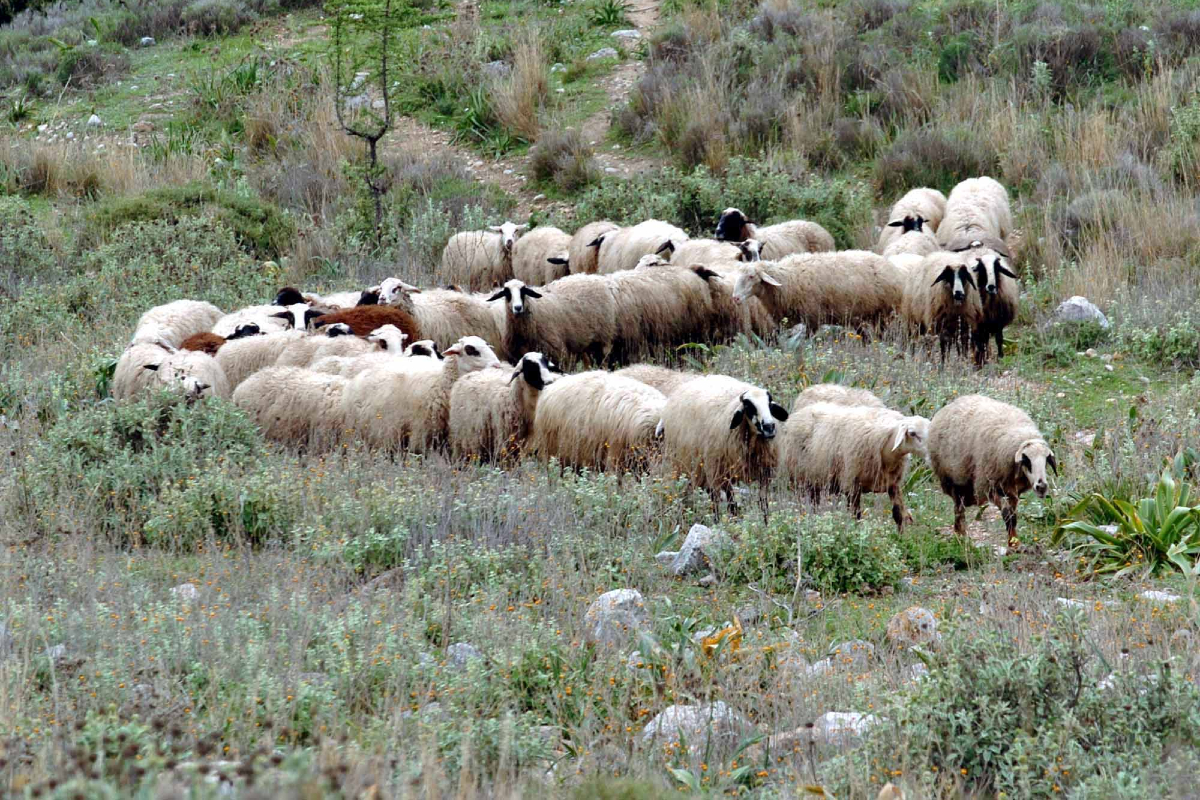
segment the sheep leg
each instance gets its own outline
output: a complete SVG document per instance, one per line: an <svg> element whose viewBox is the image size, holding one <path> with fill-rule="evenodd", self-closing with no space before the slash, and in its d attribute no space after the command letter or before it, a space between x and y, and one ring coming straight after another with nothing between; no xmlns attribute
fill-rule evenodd
<svg viewBox="0 0 1200 800"><path fill-rule="evenodd" d="M997 349L997 360L1003 359L1004 353L1004 338L1002 330L997 330L994 334L995 341Z"/></svg>
<svg viewBox="0 0 1200 800"><path fill-rule="evenodd" d="M955 513L954 526L954 530L957 535L961 537L966 537L965 521L966 503L966 498L965 494L961 489L955 488L952 495Z"/></svg>
<svg viewBox="0 0 1200 800"><path fill-rule="evenodd" d="M858 521L862 519L861 498L861 491L856 488L849 490L847 497L847 501L848 509Z"/></svg>
<svg viewBox="0 0 1200 800"><path fill-rule="evenodd" d="M898 486L889 487L888 492L889 498L892 502L892 516L899 530L902 531L905 524L912 524L913 520L912 515L907 510L904 503L902 488Z"/></svg>
<svg viewBox="0 0 1200 800"><path fill-rule="evenodd" d="M1014 494L1008 494L1005 498L1001 498L1006 502L1000 506L1001 512L1005 525L1008 538L1008 547L1013 550L1019 546L1019 541L1016 534L1017 522L1017 505L1020 498Z"/></svg>

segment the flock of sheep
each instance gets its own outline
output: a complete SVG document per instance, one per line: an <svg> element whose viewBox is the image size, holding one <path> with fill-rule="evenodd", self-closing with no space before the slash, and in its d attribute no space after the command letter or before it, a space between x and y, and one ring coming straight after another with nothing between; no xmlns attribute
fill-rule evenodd
<svg viewBox="0 0 1200 800"><path fill-rule="evenodd" d="M464 286L422 290L391 277L372 287L322 297L287 286L268 304L225 313L205 301L180 300L146 311L115 370L112 394L124 401L153 386L169 386L190 394L232 398L274 440L313 448L350 436L383 450L448 451L453 458L502 462L524 453L579 469L640 470L659 460L735 510L735 484L756 483L763 514L775 472L816 501L826 490L843 496L858 515L862 493L888 492L897 527L910 521L901 490L911 455L925 456L954 504L956 532L963 533L965 507L990 501L1001 508L1011 542L1015 539L1017 498L1030 487L1043 497L1055 458L1030 418L1015 407L978 395L957 399L929 420L892 411L871 393L830 384L809 387L786 410L764 389L727 376L696 374L640 363L609 372L603 367L632 362L654 348L773 331L785 319L813 329L828 322L874 331L899 313L916 338L930 332L941 341L942 359L952 344L984 361L992 338L1002 356L1003 329L1015 316L1019 293L1005 240L1012 228L1007 192L987 177L962 181L947 198L931 188L912 190L894 205L875 252L836 250L829 232L807 220L758 227L733 207L721 214L714 239L692 239L679 228L653 219L628 228L597 221L570 235L555 228L505 225L453 235L441 256L443 273ZM557 362L592 366L592 370L563 375Z"/></svg>

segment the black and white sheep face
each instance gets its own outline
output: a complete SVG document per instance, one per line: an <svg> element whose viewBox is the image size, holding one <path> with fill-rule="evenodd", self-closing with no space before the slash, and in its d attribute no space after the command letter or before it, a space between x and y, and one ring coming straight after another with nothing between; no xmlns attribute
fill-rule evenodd
<svg viewBox="0 0 1200 800"><path fill-rule="evenodd" d="M285 320L287 329L307 330L312 321L323 314L314 310L306 303L296 303L287 306L284 311L272 315L272 317Z"/></svg>
<svg viewBox="0 0 1200 800"><path fill-rule="evenodd" d="M504 299L514 317L520 317L529 312L530 308L526 301L531 298L540 299L543 295L534 289L530 288L520 280L514 279L505 283L503 287L494 294L488 298L489 302Z"/></svg>
<svg viewBox="0 0 1200 800"><path fill-rule="evenodd" d="M415 341L404 350L404 355L408 357L428 357L442 360L443 358L434 341L429 339Z"/></svg>
<svg viewBox="0 0 1200 800"><path fill-rule="evenodd" d="M475 336L468 336L461 339L441 354L447 358L457 358L459 371L462 374L499 365L500 361L492 349L482 338Z"/></svg>
<svg viewBox="0 0 1200 800"><path fill-rule="evenodd" d="M925 454L927 450L926 442L928 434L929 420L919 416L901 418L896 426L891 447L892 453L903 454Z"/></svg>
<svg viewBox="0 0 1200 800"><path fill-rule="evenodd" d="M976 260L975 270L979 286L982 294L986 293L987 296L996 296L999 290L1000 282L1004 276L1016 280L1015 274L1010 271L1005 264L1002 256L996 255L990 257L980 258Z"/></svg>
<svg viewBox="0 0 1200 800"><path fill-rule="evenodd" d="M248 323L237 326L234 332L229 336L224 338L228 341L259 335L262 333L260 326L254 323Z"/></svg>
<svg viewBox="0 0 1200 800"><path fill-rule="evenodd" d="M734 430L743 424L752 426L756 434L766 439L773 439L777 433L777 422L785 422L789 415L786 409L773 401L769 393L760 389L743 392L739 399L739 406L732 415L730 429Z"/></svg>
<svg viewBox="0 0 1200 800"><path fill-rule="evenodd" d="M155 372L160 384L181 392L186 398L198 398L211 388L209 384L192 375L184 368L162 363L145 365L144 369Z"/></svg>
<svg viewBox="0 0 1200 800"><path fill-rule="evenodd" d="M736 303L744 303L752 296L758 295L766 291L768 287L778 287L783 284L764 270L757 264L740 267L735 274L733 289L733 298Z"/></svg>
<svg viewBox="0 0 1200 800"><path fill-rule="evenodd" d="M501 248L505 255L511 255L515 243L521 232L529 228L528 224L517 225L511 222L507 221L499 226L489 226L488 230L501 234Z"/></svg>
<svg viewBox="0 0 1200 800"><path fill-rule="evenodd" d="M957 304L962 304L966 302L968 290L976 288L976 284L965 264L957 267L946 266L932 285L935 286L939 283L945 283L952 294L953 301Z"/></svg>
<svg viewBox="0 0 1200 800"><path fill-rule="evenodd" d="M1048 492L1047 467L1057 474L1057 466L1055 457L1046 443L1039 439L1034 439L1025 442L1019 447L1015 455L1014 460L1019 471L1039 498L1044 498Z"/></svg>
<svg viewBox="0 0 1200 800"><path fill-rule="evenodd" d="M509 380L510 383L520 377L534 389L541 390L555 381L561 374L556 364L543 354L538 352L531 352L525 354L518 363Z"/></svg>
<svg viewBox="0 0 1200 800"><path fill-rule="evenodd" d="M915 231L921 231L926 222L922 216L918 215L914 216L910 215L906 215L903 219L889 222L887 227L897 227L902 229L901 234Z"/></svg>
<svg viewBox="0 0 1200 800"><path fill-rule="evenodd" d="M404 352L403 341L409 337L393 325L389 324L380 327L371 332L367 337L368 341L374 344L378 350L400 355Z"/></svg>
<svg viewBox="0 0 1200 800"><path fill-rule="evenodd" d="M346 323L335 323L324 328L326 337L353 336L353 329Z"/></svg>
<svg viewBox="0 0 1200 800"><path fill-rule="evenodd" d="M302 304L306 302L302 293L297 289L293 287L283 287L277 294L272 302L272 305L287 307L297 304Z"/></svg>
<svg viewBox="0 0 1200 800"><path fill-rule="evenodd" d="M746 217L742 211L736 208L727 208L720 215L715 233L715 238L720 241L740 242L750 237L749 226L753 224Z"/></svg>
<svg viewBox="0 0 1200 800"><path fill-rule="evenodd" d="M761 260L762 245L760 241L751 237L741 242L738 242L739 254L738 260L748 263L757 262Z"/></svg>

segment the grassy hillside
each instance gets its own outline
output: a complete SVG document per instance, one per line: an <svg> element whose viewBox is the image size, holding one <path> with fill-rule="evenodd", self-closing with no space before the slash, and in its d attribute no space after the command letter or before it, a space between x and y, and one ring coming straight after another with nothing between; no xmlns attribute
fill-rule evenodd
<svg viewBox="0 0 1200 800"><path fill-rule="evenodd" d="M1173 555L1149 507L1081 505L1087 499L1196 505L1167 486L1200 488L1200 207L1200 7L1190 0L1098 4L921 0L655 2L500 0L398 4L388 51L394 130L381 140L383 225L376 229L364 147L337 122L330 17L322 4L273 0L86 0L39 5L0 27L0 788L27 797L495 797L652 798L668 794L874 798L888 780L912 798L1190 798L1200 732L1200 614L1195 603L1200 521ZM574 473L528 459L510 468L373 452L352 439L325 453L274 445L229 401L190 404L166 394L119 406L108 395L114 365L143 310L178 297L208 300L227 310L269 301L281 285L339 291L393 276L438 286L440 251L453 231L527 218L571 230L591 220L665 219L706 236L729 205L764 223L799 217L820 221L843 248L871 248L891 203L912 186L950 187L984 173L1009 187L1017 230L1012 243L1024 293L1004 358L980 369L913 350L899 324L871 342L839 329L690 345L650 359L761 384L786 407L806 385L831 380L874 390L892 407L929 417L954 397L981 392L1028 410L1059 459L1050 497L1021 500L1021 550L1010 553L996 508L971 517L966 541L951 533L952 507L926 466L912 469L906 487L914 524L897 534L885 498L870 497L858 522L833 498L814 507L780 480L771 489L771 515L716 519L706 495L660 468L645 474ZM744 720L727 736L644 741L647 725L669 706L720 703ZM589 645L587 609L604 591L639 590L648 621L619 646ZM701 573L675 579L654 557L679 548L692 524L720 525L732 538ZM933 613L941 639L914 652L887 644L888 621L912 605ZM854 749L826 741L814 723L831 710L879 717ZM1081 294L1103 309L1112 326L1054 324L1055 307ZM1061 530L1072 519L1110 525L1121 507L1139 514L1100 539ZM345 45L370 54L373 40L359 31Z"/></svg>

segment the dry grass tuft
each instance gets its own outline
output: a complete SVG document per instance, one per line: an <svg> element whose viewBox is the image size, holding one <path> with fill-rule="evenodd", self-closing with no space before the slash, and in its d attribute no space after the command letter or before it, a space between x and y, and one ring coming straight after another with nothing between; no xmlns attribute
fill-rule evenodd
<svg viewBox="0 0 1200 800"><path fill-rule="evenodd" d="M514 134L531 142L536 141L541 131L540 113L549 95L549 71L539 32L535 30L524 33L514 49L514 61L511 75L499 81L494 88L492 104L495 115L504 127Z"/></svg>

